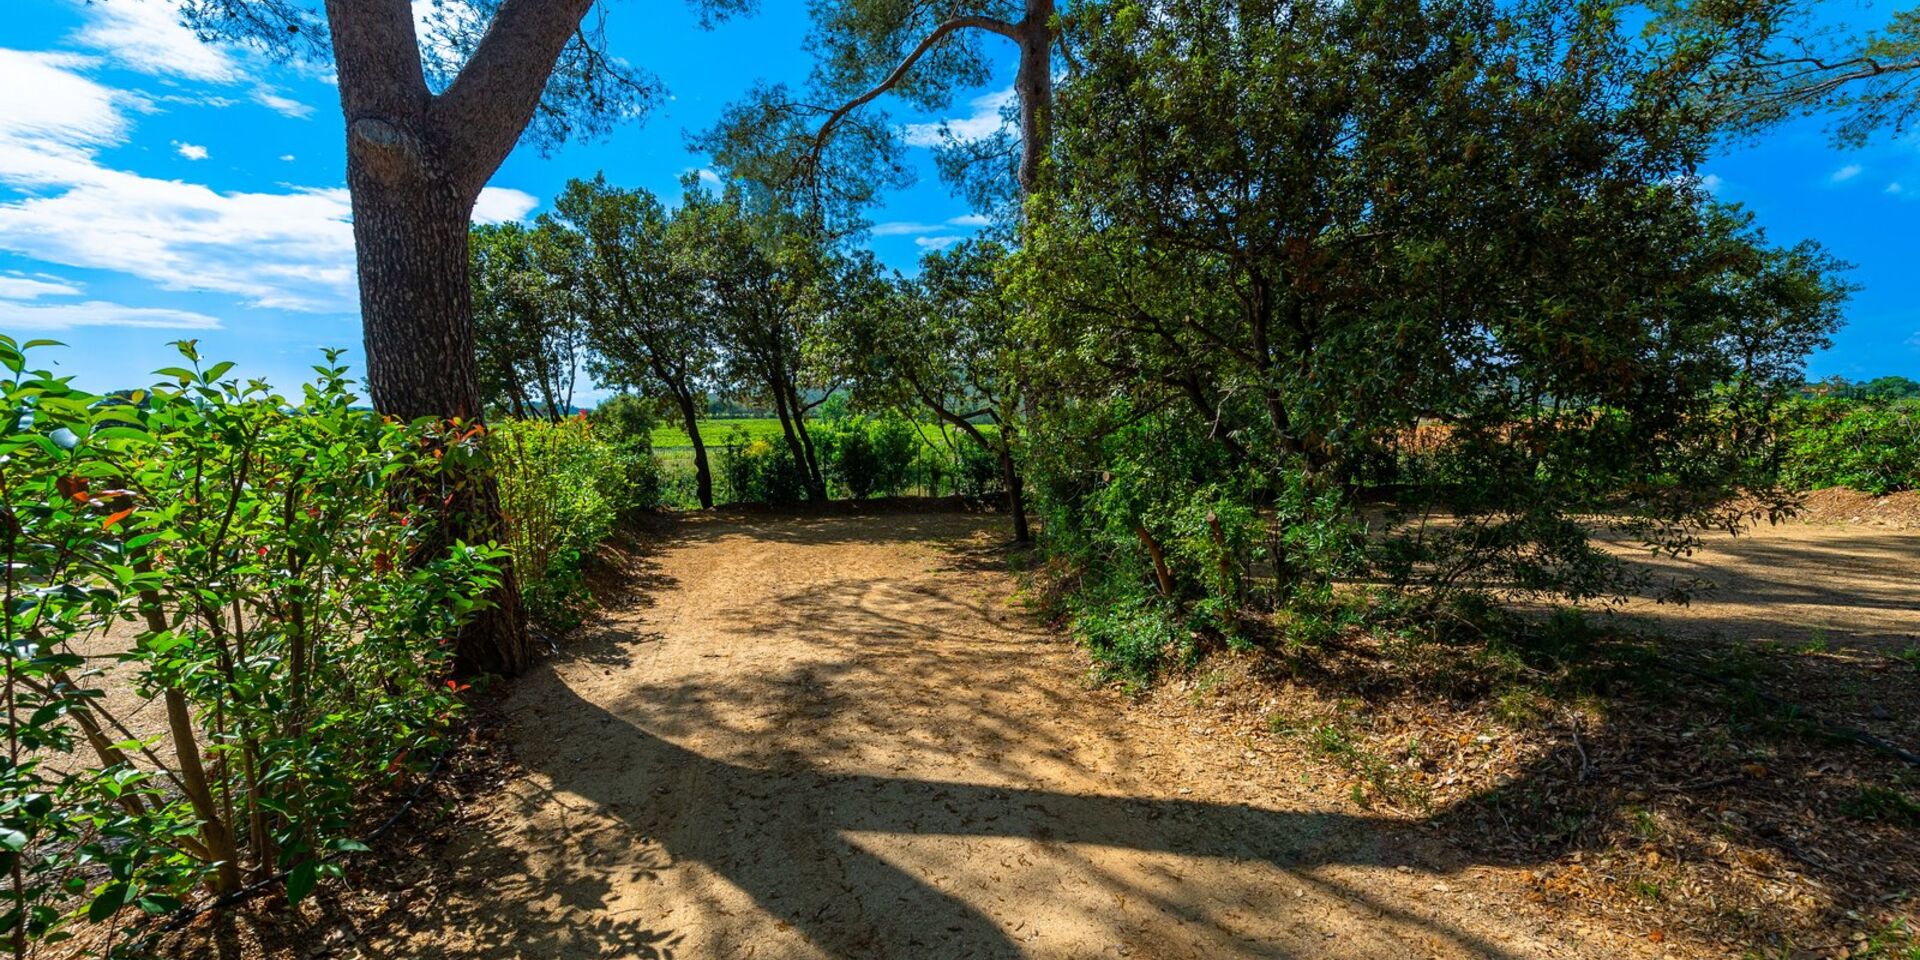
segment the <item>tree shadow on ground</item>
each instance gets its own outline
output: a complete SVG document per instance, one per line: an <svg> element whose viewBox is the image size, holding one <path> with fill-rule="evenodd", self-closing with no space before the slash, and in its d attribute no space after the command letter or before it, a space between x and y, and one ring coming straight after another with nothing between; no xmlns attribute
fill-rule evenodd
<svg viewBox="0 0 1920 960"><path fill-rule="evenodd" d="M1128 777L1153 758L1119 725L1060 726L1086 714L1107 718L1112 694L1078 685L1057 641L978 586L981 571L1005 567L986 517L888 512L857 524L800 517L694 515L648 531L657 552L737 536L761 545L939 544L936 566L876 579L826 577L700 610L701 626L729 639L726 647L588 696L581 687L618 662L648 618L616 609L560 662L520 682L512 693L517 761L527 774L506 788L482 829L466 828L447 856L459 878L411 921L417 938L377 956L410 956L422 936L473 957L671 956L1002 957L1060 955L1063 930L1079 956L1093 943L1159 958L1324 956L1337 935L1342 956L1525 956L1419 904L1433 871L1460 867L1406 825L1382 817L1209 799L1170 799ZM1171 924L1180 942L1145 940ZM652 590L673 586L654 566ZM930 694L902 698L902 684Z"/></svg>

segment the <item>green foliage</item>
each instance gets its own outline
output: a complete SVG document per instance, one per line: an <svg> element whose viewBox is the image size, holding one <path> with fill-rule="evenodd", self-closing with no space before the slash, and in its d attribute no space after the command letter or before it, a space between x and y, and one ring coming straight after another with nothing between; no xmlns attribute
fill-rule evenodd
<svg viewBox="0 0 1920 960"><path fill-rule="evenodd" d="M907 485L915 458L923 444L912 424L897 416L870 417L854 416L838 422L817 434L829 478L839 484L855 499L898 494Z"/></svg>
<svg viewBox="0 0 1920 960"><path fill-rule="evenodd" d="M736 427L728 430L718 456L718 466L728 503L785 504L799 502L806 494L806 477L783 441L752 437L746 430Z"/></svg>
<svg viewBox="0 0 1920 960"><path fill-rule="evenodd" d="M5 756L0 759L0 870L9 876L0 928L18 944L63 941L78 923L123 926L175 909L201 886L229 893L248 880L291 869L293 900L338 869L326 857L355 847L364 803L430 761L460 701L445 677L453 639L497 580L498 549L446 542L433 523L478 452L478 431L459 424L395 423L360 408L334 352L297 400L227 376L231 363L203 364L190 341L152 389L95 397L27 364L24 352L40 347L0 337L8 427L0 438L0 539L4 539ZM106 694L110 686L158 701L170 733L137 737Z"/></svg>
<svg viewBox="0 0 1920 960"><path fill-rule="evenodd" d="M1920 488L1920 400L1908 399L1883 402L1817 398L1793 402L1782 411L1781 473L1784 481L1798 490L1842 486L1877 494Z"/></svg>
<svg viewBox="0 0 1920 960"><path fill-rule="evenodd" d="M611 535L621 518L656 506L662 486L644 431L636 435L599 427L585 416L555 422L532 420L507 421L492 427L487 440L508 530L508 544L530 616L561 631L577 625L591 600L584 575L597 546Z"/></svg>
<svg viewBox="0 0 1920 960"><path fill-rule="evenodd" d="M1846 289L1818 247L1772 247L1741 211L1717 205L1693 176L1713 137L1680 93L1695 65L1663 62L1604 5L1367 2L1299 6L1256 16L1229 0L1177 0L1151 8L1116 1L1075 6L1076 70L1058 86L1053 169L1028 209L1024 245L1000 273L1019 304L1028 380L1050 384L1023 444L1049 551L1067 561L1082 589L1106 596L1123 588L1173 604L1324 605L1338 580L1364 576L1421 596L1430 610L1477 591L1512 597L1609 597L1637 587L1637 575L1591 539L1597 529L1651 550L1684 551L1704 528L1742 523L1744 502L1788 503L1771 470L1773 410L1802 385L1802 360L1833 330Z"/></svg>
<svg viewBox="0 0 1920 960"><path fill-rule="evenodd" d="M472 291L476 359L483 402L491 409L519 417L542 417L555 420L571 415L576 374L585 358L590 303L582 274L584 245L579 236L544 218L533 228L514 222L473 226L469 238L469 279Z"/></svg>

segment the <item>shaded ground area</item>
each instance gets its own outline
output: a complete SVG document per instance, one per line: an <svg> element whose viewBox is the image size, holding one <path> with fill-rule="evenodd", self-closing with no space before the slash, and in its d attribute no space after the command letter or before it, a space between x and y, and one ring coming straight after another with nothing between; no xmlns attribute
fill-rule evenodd
<svg viewBox="0 0 1920 960"><path fill-rule="evenodd" d="M1400 825L1302 788L1298 774L1179 725L1134 722L1116 696L1080 685L1086 666L1014 608L992 518L942 514L834 518L706 517L675 522L646 564L629 604L609 610L570 651L506 693L507 740L523 771L450 838L442 885L360 945L364 956L597 957L1513 957L1621 955L1626 943L1556 928L1489 871Z"/></svg>
<svg viewBox="0 0 1920 960"><path fill-rule="evenodd" d="M1659 583L1697 581L1705 586L1686 606L1640 602L1627 609L1675 636L1713 637L1750 644L1862 650L1886 655L1920 647L1920 530L1864 525L1794 522L1756 527L1740 535L1708 534L1701 549L1684 558L1637 558L1652 568Z"/></svg>

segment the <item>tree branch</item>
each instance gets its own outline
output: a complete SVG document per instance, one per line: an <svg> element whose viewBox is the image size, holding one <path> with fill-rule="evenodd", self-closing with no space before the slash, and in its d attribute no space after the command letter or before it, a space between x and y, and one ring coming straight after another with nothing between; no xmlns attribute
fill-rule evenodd
<svg viewBox="0 0 1920 960"><path fill-rule="evenodd" d="M504 0L469 61L431 108L450 160L459 164L455 175L469 196L475 196L515 145L532 118L565 45L574 38L594 0Z"/></svg>
<svg viewBox="0 0 1920 960"><path fill-rule="evenodd" d="M974 15L962 15L946 20L933 29L880 83L834 110L828 117L814 136L810 162L816 166L833 129L851 112L879 97L899 84L919 59L948 35L962 29L981 29L1018 41L1018 31L1015 25L993 17Z"/></svg>

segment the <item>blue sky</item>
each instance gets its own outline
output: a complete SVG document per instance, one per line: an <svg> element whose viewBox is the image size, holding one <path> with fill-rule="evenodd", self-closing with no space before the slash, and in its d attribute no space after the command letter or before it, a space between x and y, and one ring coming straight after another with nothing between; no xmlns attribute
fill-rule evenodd
<svg viewBox="0 0 1920 960"><path fill-rule="evenodd" d="M144 382L171 339L199 338L208 356L236 360L240 371L291 389L326 345L360 350L337 94L324 65L272 65L244 51L201 44L177 24L163 0L15 0L0 30L0 333L60 339L71 345L42 357L93 389ZM1888 140L1854 152L1832 149L1817 122L1802 122L1729 149L1702 169L1720 198L1749 206L1777 243L1815 238L1856 267L1850 278L1861 286L1833 348L1812 358L1812 376L1920 375L1920 232L1908 226L1920 215L1920 139ZM704 128L756 78L800 81L808 70L803 3L767 0L758 15L703 32L680 3L612 5L607 23L614 50L662 78L673 98L640 125L629 125L604 142L567 145L549 157L523 147L504 164L475 212L479 219L518 219L539 213L569 178L604 170L615 184L647 187L672 202L682 175L705 164L684 146L684 132ZM887 263L909 270L923 250L969 234L968 208L938 181L925 146L913 149L921 182L886 199L871 244ZM902 124L953 123L958 130L995 123L1006 89L1000 82L961 98L943 118L894 109Z"/></svg>

